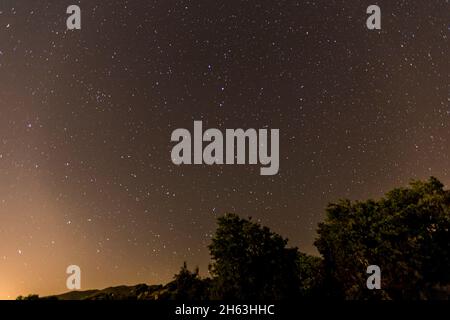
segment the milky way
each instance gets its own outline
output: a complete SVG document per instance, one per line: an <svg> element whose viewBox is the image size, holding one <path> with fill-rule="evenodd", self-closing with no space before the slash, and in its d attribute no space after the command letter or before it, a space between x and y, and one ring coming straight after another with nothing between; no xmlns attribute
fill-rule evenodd
<svg viewBox="0 0 450 320"><path fill-rule="evenodd" d="M382 30L368 30L366 25L368 1L122 1L21 1L5 0L0 3L0 299L30 293L48 294L66 291L66 267L74 263L82 268L82 289L122 284L167 283L185 260L192 267L198 265L203 275L207 275L208 248L217 217L229 211L248 216L290 239L290 244L307 253L316 253L313 245L317 223L323 220L326 203L342 198L362 199L379 197L391 188L433 175L449 184L450 131L449 74L449 1L377 1L382 13ZM280 130L280 170L276 176L259 176L259 165L175 166L170 159L171 132L177 128L190 128L196 119L209 128L276 128ZM66 31L67 6L78 3L82 14L82 30Z"/></svg>

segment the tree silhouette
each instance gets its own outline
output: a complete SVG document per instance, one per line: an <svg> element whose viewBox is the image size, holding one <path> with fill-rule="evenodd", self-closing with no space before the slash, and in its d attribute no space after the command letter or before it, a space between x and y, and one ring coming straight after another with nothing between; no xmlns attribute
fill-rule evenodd
<svg viewBox="0 0 450 320"><path fill-rule="evenodd" d="M214 276L213 280L212 297L218 299L257 300L267 300L294 299L301 295L300 254L296 248L286 248L288 241L269 229L233 214L229 214L218 219L218 227L209 247L213 262L210 266L210 272Z"/></svg>
<svg viewBox="0 0 450 320"><path fill-rule="evenodd" d="M208 279L202 280L199 275L199 270L197 267L192 273L188 268L185 261L178 274L174 275L174 280L167 285L167 294L161 298L165 299L164 298L172 300L187 301L193 301L208 300Z"/></svg>
<svg viewBox="0 0 450 320"><path fill-rule="evenodd" d="M435 178L430 178L428 182L413 181L408 188L399 188L391 191L382 199L378 201L353 202L346 200L328 206L326 220L319 225L319 237L315 244L324 258L328 284L334 295L350 299L380 298L389 299L429 299L435 297L436 290L450 282L450 192L443 189L443 184ZM372 263L381 267L382 290L366 290L366 267Z"/></svg>

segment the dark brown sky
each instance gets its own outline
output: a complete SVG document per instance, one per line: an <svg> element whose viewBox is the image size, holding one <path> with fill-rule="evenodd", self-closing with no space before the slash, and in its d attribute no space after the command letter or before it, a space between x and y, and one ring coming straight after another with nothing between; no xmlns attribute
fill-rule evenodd
<svg viewBox="0 0 450 320"><path fill-rule="evenodd" d="M326 203L345 197L356 199L378 197L393 187L404 185L410 180L434 175L449 185L450 130L449 81L449 4L447 0L376 1L382 12L382 31L368 31L365 25L366 9L374 1L167 1L21 1L5 0L0 2L0 299L30 293L48 294L65 291L66 266L77 263L82 269L82 289L122 284L167 282L185 260L206 274L209 255L206 247L215 228L216 216L229 212L250 216L290 239L290 244L310 253L316 252L313 245L317 223L323 219ZM259 176L259 166L173 166L170 157L170 133L177 128L192 129L194 120L203 120L204 128L280 128L280 173L275 176ZM78 3L82 11L82 31L66 32L66 7Z"/></svg>

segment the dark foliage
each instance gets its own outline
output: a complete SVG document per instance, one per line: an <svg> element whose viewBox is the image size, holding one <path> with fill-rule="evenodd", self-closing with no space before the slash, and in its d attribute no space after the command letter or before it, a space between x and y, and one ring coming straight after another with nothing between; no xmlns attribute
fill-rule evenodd
<svg viewBox="0 0 450 320"><path fill-rule="evenodd" d="M129 299L195 301L216 299L253 301L258 300L283 300L305 298L376 299L450 299L450 192L434 177L425 182L412 182L408 188L399 188L391 191L378 201L370 200L364 202L345 200L328 205L326 220L319 224L318 237L315 243L322 257L316 257L302 253L296 248L287 247L288 241L268 228L230 213L219 218L216 233L209 247L212 260L210 267L212 279L200 277L198 268L190 272L185 262L172 282L166 285L148 286L144 284L130 287L124 286L81 292L71 292L58 296L40 298L36 295L20 296L18 300L58 299L117 300ZM367 277L366 268L373 263L381 268L381 290L368 290L366 284Z"/></svg>
<svg viewBox="0 0 450 320"><path fill-rule="evenodd" d="M326 220L319 225L319 237L315 244L324 258L328 284L334 295L349 299L381 298L386 299L433 299L450 281L450 192L443 190L443 186L435 177L426 182L412 182L409 188L394 189L379 201L353 202L346 200L328 206ZM366 267L372 264L380 266L382 273L382 290L366 290Z"/></svg>
<svg viewBox="0 0 450 320"><path fill-rule="evenodd" d="M313 272L308 268L318 263L317 261L300 254L297 248L286 248L288 241L266 227L261 226L248 220L242 219L236 215L230 214L219 218L217 231L209 247L213 262L210 267L213 279L212 297L218 299L259 300L269 299L271 300L292 299L298 298L301 294L305 294L314 282L310 277Z"/></svg>

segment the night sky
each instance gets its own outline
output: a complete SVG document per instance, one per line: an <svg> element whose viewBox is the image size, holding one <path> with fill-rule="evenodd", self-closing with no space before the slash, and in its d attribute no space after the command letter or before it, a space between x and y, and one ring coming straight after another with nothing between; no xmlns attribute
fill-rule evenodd
<svg viewBox="0 0 450 320"><path fill-rule="evenodd" d="M449 0L373 1L234 1L171 1L96 1L28 1L4 0L0 2L0 298L14 298L20 294L38 293L42 295L66 291L66 266L76 264L82 269L82 289L141 283L157 284L169 281L185 260L206 275L210 257L207 247L215 230L217 217L230 211L259 222L290 239L290 244L307 253L317 253L313 245L317 223L323 220L327 203L344 197L354 199L377 198L393 187L406 185L412 179L423 179L433 175L450 185ZM280 129L280 172L273 176L260 176L260 165L175 166L171 160L171 132L179 127L193 130L193 120L202 120L204 128ZM381 6L382 30L373 32L366 28L366 8L373 3ZM81 6L82 28L78 31L66 31L67 7L73 3Z"/></svg>

